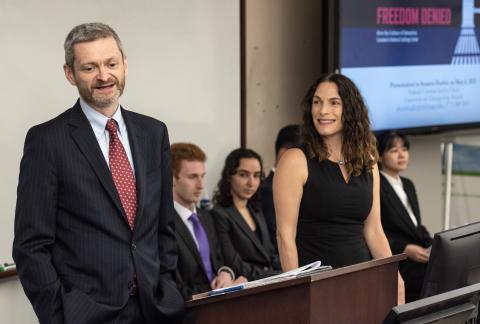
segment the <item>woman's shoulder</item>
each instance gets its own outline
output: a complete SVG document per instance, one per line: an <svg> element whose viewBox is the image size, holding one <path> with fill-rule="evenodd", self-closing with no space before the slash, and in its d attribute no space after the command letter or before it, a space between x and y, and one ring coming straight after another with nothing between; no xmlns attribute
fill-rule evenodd
<svg viewBox="0 0 480 324"><path fill-rule="evenodd" d="M211 213L216 219L220 217L225 217L227 213L226 210L226 208L222 206L217 204L218 205L214 205L214 206L210 211Z"/></svg>
<svg viewBox="0 0 480 324"><path fill-rule="evenodd" d="M294 164L306 164L307 162L307 158L305 152L301 148L297 147L295 148L291 148L286 151L281 157L279 163L287 164L289 165Z"/></svg>
<svg viewBox="0 0 480 324"><path fill-rule="evenodd" d="M226 207L223 206L217 203L218 204L215 204L211 210L212 213L217 213L222 214L226 212Z"/></svg>
<svg viewBox="0 0 480 324"><path fill-rule="evenodd" d="M274 187L276 181L280 181L279 177L284 185L291 185L296 182L304 184L308 177L308 163L307 158L305 154L301 149L297 148L291 148L283 154L278 162L274 178Z"/></svg>
<svg viewBox="0 0 480 324"><path fill-rule="evenodd" d="M401 178L403 184L407 186L413 187L413 188L415 187L413 181L410 179L406 177L401 176L400 178Z"/></svg>
<svg viewBox="0 0 480 324"><path fill-rule="evenodd" d="M230 215L236 213L237 211L236 207L233 204L229 206L224 206L217 204L211 209L212 213L223 216L228 218L229 216Z"/></svg>
<svg viewBox="0 0 480 324"><path fill-rule="evenodd" d="M222 229L226 229L230 227L231 220L229 215L228 208L224 207L220 205L215 205L210 211L211 214L215 224L216 224L217 231Z"/></svg>

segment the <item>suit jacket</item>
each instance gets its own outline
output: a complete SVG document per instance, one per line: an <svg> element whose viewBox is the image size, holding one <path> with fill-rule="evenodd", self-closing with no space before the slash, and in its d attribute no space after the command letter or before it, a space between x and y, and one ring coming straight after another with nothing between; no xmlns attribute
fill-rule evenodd
<svg viewBox="0 0 480 324"><path fill-rule="evenodd" d="M401 177L402 184L407 195L410 205L417 220L418 226L415 226L400 199L386 178L381 174L380 180L381 190L381 218L383 227L390 244L393 254L403 253L407 244L415 244L426 248L430 246L432 238L426 228L422 225L418 201L414 185L412 181L406 178ZM407 301L411 301L417 298L422 288L424 275L426 270L426 264L418 263L409 259L400 263L399 268L406 285L406 297Z"/></svg>
<svg viewBox="0 0 480 324"><path fill-rule="evenodd" d="M261 193L262 209L263 213L269 233L271 241L276 251L277 251L276 228L276 217L274 204L273 197L273 178L275 172L271 171L260 187Z"/></svg>
<svg viewBox="0 0 480 324"><path fill-rule="evenodd" d="M18 184L13 255L23 287L41 323L71 323L80 324L117 323L119 313L127 303L133 278L137 276L139 300L147 323L174 321L183 317L183 300L175 286L174 279L177 255L173 221L172 182L168 134L164 124L152 118L122 109L122 113L127 127L135 170L138 204L135 229L131 232L109 169L90 124L77 101L76 105L52 120L30 129L26 137Z"/></svg>
<svg viewBox="0 0 480 324"><path fill-rule="evenodd" d="M227 208L216 205L212 211L215 220L219 241L222 248L225 263L232 266L236 274L245 276L249 280L255 280L255 278L274 272L280 269L279 259L271 243L269 236L268 231L263 215L260 211L256 212L251 209L249 209L257 225L257 230L260 230L261 241L257 236L250 228L234 205Z"/></svg>
<svg viewBox="0 0 480 324"><path fill-rule="evenodd" d="M196 244L190 232L178 213L175 211L175 225L178 249L177 276L177 285L182 294L185 299L189 299L194 294L205 292L211 290L210 284L205 270ZM214 274L224 265L223 258L220 247L217 240L214 221L211 214L208 211L197 209L197 215L204 228L208 238L210 249L210 257Z"/></svg>

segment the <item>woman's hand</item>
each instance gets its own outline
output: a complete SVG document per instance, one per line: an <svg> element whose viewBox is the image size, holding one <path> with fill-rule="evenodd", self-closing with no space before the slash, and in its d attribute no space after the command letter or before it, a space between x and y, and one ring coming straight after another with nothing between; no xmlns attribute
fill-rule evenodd
<svg viewBox="0 0 480 324"><path fill-rule="evenodd" d="M398 275L398 291L397 300L397 304L400 305L405 303L405 286L404 281L399 272Z"/></svg>
<svg viewBox="0 0 480 324"><path fill-rule="evenodd" d="M403 252L407 255L408 258L412 260L420 263L424 263L428 262L430 254L430 249L426 249L418 245L412 244L408 244L405 248Z"/></svg>

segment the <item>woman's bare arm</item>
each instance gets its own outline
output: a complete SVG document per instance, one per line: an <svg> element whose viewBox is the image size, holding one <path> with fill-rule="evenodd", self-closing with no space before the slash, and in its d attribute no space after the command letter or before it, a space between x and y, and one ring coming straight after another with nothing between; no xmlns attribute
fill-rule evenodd
<svg viewBox="0 0 480 324"><path fill-rule="evenodd" d="M308 176L308 168L306 158L303 152L299 149L291 149L284 153L277 166L273 181L273 192L277 226L277 239L280 258L283 271L287 271L298 267L298 257L296 244L295 240L300 204L303 192L303 188Z"/></svg>

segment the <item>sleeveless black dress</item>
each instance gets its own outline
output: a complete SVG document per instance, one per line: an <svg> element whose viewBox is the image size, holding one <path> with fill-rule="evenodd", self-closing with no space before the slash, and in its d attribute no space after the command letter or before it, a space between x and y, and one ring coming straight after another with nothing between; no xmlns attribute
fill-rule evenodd
<svg viewBox="0 0 480 324"><path fill-rule="evenodd" d="M300 205L296 240L299 262L300 266L319 260L325 265L330 265L334 267L341 267L370 260L372 258L363 235L364 222L371 210L373 198L373 176L371 172L365 171L358 176L351 176L348 183L344 180L339 164L326 160L320 162L316 159L309 159L308 164L308 178L303 188L303 194Z"/></svg>

